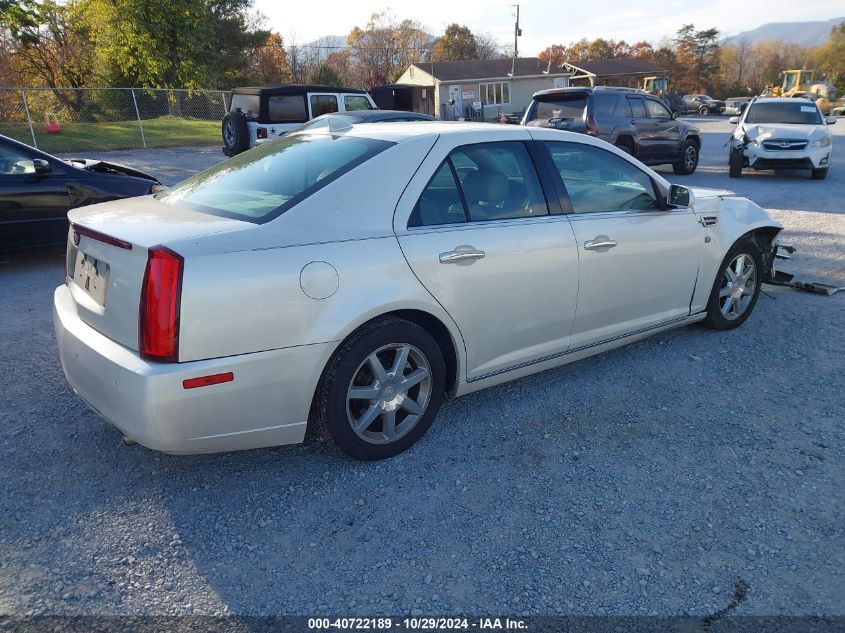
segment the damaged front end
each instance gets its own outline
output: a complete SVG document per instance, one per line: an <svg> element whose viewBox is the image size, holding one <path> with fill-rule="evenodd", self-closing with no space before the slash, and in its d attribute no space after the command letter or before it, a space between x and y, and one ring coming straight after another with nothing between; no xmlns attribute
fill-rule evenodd
<svg viewBox="0 0 845 633"><path fill-rule="evenodd" d="M816 281L805 281L796 279L795 275L781 270L776 270L775 260L789 260L796 250L794 246L777 242L773 240L768 253L764 250L764 282L771 285L786 286L822 295L831 295L843 288L834 285Z"/></svg>

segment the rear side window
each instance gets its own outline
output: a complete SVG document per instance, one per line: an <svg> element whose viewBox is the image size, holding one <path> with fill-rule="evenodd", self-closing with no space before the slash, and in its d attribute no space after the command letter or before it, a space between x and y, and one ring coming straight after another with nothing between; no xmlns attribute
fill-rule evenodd
<svg viewBox="0 0 845 633"><path fill-rule="evenodd" d="M632 97L627 98L629 116L639 118L647 118L647 114L643 98Z"/></svg>
<svg viewBox="0 0 845 633"><path fill-rule="evenodd" d="M596 116L608 117L613 116L620 98L617 94L596 92L598 93L594 93L594 106Z"/></svg>
<svg viewBox="0 0 845 633"><path fill-rule="evenodd" d="M310 98L312 118L325 114L338 112L338 103L336 95L312 95Z"/></svg>
<svg viewBox="0 0 845 633"><path fill-rule="evenodd" d="M344 107L346 111L368 110L373 109L367 97L360 95L344 95Z"/></svg>
<svg viewBox="0 0 845 633"><path fill-rule="evenodd" d="M456 149L440 167L424 191L413 212L409 226L422 226L469 221L484 221L548 215L548 209L537 174L525 145L520 142L502 142L471 145Z"/></svg>
<svg viewBox="0 0 845 633"><path fill-rule="evenodd" d="M587 103L587 93L574 93L572 94L550 95L539 98L535 102L535 106L532 111L529 120L547 120L555 118L568 119L582 119Z"/></svg>
<svg viewBox="0 0 845 633"><path fill-rule="evenodd" d="M656 210L660 207L651 178L631 163L607 151L586 144L562 142L545 142L546 146L565 186L575 213L604 212L626 210Z"/></svg>
<svg viewBox="0 0 845 633"><path fill-rule="evenodd" d="M257 95L233 94L231 102L230 111L240 110L247 118L257 119L259 117L260 97Z"/></svg>
<svg viewBox="0 0 845 633"><path fill-rule="evenodd" d="M305 104L305 99L303 95L287 95L283 96L273 96L268 99L268 113L270 121L276 123L288 123L303 122L307 120L307 116Z"/></svg>
<svg viewBox="0 0 845 633"><path fill-rule="evenodd" d="M391 142L357 137L326 135L286 136L229 159L175 186L158 199L175 206L183 206L206 213L258 223L273 219L339 177L393 145Z"/></svg>

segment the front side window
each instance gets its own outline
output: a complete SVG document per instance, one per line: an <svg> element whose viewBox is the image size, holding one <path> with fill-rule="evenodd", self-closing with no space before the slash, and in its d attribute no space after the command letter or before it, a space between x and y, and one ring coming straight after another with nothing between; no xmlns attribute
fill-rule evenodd
<svg viewBox="0 0 845 633"><path fill-rule="evenodd" d="M338 103L336 95L313 95L310 97L311 109L311 114L312 118L325 114L333 113L338 111Z"/></svg>
<svg viewBox="0 0 845 633"><path fill-rule="evenodd" d="M344 95L344 107L346 111L353 111L373 109L368 99L362 95Z"/></svg>
<svg viewBox="0 0 845 633"><path fill-rule="evenodd" d="M501 142L465 146L454 150L439 168L425 189L412 214L409 226L424 226L468 221L473 222L548 215L548 208L534 165L524 144L520 142Z"/></svg>
<svg viewBox="0 0 845 633"><path fill-rule="evenodd" d="M645 102L647 111L651 119L667 120L671 119L671 115L668 109L659 102L653 99L646 99Z"/></svg>
<svg viewBox="0 0 845 633"><path fill-rule="evenodd" d="M307 120L305 100L303 95L286 95L282 96L271 96L268 101L268 113L270 121L276 123L302 122Z"/></svg>
<svg viewBox="0 0 845 633"><path fill-rule="evenodd" d="M4 145L0 145L0 176L8 176L27 175L35 173L35 165L31 156L27 155L13 147L9 147Z"/></svg>
<svg viewBox="0 0 845 633"><path fill-rule="evenodd" d="M645 108L644 99L636 97L632 98L627 98L628 108L628 114L633 118L647 118L647 112Z"/></svg>
<svg viewBox="0 0 845 633"><path fill-rule="evenodd" d="M501 105L510 103L510 82L492 82L490 83L483 83L479 84L480 100L487 105Z"/></svg>
<svg viewBox="0 0 845 633"><path fill-rule="evenodd" d="M815 103L802 99L797 99L793 102L784 102L752 103L744 123L759 124L791 124L822 125L821 113Z"/></svg>
<svg viewBox="0 0 845 633"><path fill-rule="evenodd" d="M287 136L258 146L254 149L231 158L173 187L158 199L175 206L184 206L201 212L258 223L271 220L333 181L392 145L391 142L357 137L326 135Z"/></svg>
<svg viewBox="0 0 845 633"><path fill-rule="evenodd" d="M545 142L546 146L565 186L575 213L605 212L627 210L656 210L661 208L650 177L628 161L602 149L579 143L557 142Z"/></svg>

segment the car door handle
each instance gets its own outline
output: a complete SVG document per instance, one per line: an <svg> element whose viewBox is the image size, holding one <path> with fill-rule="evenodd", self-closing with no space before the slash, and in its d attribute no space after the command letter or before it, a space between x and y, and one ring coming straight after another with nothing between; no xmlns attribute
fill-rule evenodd
<svg viewBox="0 0 845 633"><path fill-rule="evenodd" d="M618 242L610 239L602 238L598 238L593 240L588 240L584 242L584 246L585 250L594 250L602 248L612 248L618 245Z"/></svg>
<svg viewBox="0 0 845 633"><path fill-rule="evenodd" d="M456 249L451 251L440 253L439 258L440 263L445 264L456 263L464 261L469 261L483 258L487 255L484 251L476 249L473 247L457 247Z"/></svg>

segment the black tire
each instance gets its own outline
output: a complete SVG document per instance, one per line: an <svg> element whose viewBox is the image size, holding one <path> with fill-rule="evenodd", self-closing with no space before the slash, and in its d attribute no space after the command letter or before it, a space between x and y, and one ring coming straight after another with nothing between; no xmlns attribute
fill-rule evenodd
<svg viewBox="0 0 845 633"><path fill-rule="evenodd" d="M364 325L344 341L329 362L317 390L313 422L316 433L321 439L331 442L348 455L358 460L377 460L394 456L406 450L420 439L432 424L444 399L446 370L442 352L437 342L425 329L414 323L394 317L385 317ZM359 377L373 366L367 364L370 356L379 351L379 360L387 359L387 365L395 362L398 354L390 350L380 351L392 345L407 346L412 350L401 370L403 375L407 368L417 372L423 365L413 362L413 357L421 358L428 364L429 382L424 381L407 391L407 397L418 403L426 387L427 403L415 422L403 404L396 405L394 422L397 432L405 422L413 424L393 441L374 437L378 433L386 434L386 411L380 405L388 386L386 377L378 396L369 402L363 399L347 400L348 390L354 386L372 387L380 382L372 371L372 382L359 383ZM352 428L353 418L363 419L367 408L379 407L381 411L367 427L359 432ZM363 435L373 435L367 440ZM360 408L353 412L353 405Z"/></svg>
<svg viewBox="0 0 845 633"><path fill-rule="evenodd" d="M617 140L616 145L617 148L630 155L635 157L635 151L633 143L630 139L626 138L622 138Z"/></svg>
<svg viewBox="0 0 845 633"><path fill-rule="evenodd" d="M689 175L694 173L697 167L699 160L699 149L697 144L692 139L686 139L681 147L680 155L680 159L672 165L675 174L682 175Z"/></svg>
<svg viewBox="0 0 845 633"><path fill-rule="evenodd" d="M824 180L827 176L828 172L828 168L822 168L818 169L811 169L811 178L814 180Z"/></svg>
<svg viewBox="0 0 845 633"><path fill-rule="evenodd" d="M743 160L743 155L741 150L732 147L729 151L729 178L739 178L742 176Z"/></svg>
<svg viewBox="0 0 845 633"><path fill-rule="evenodd" d="M222 121L221 129L223 140L224 153L228 156L233 156L242 152L248 149L250 136L246 118L240 111L233 111L226 114Z"/></svg>
<svg viewBox="0 0 845 633"><path fill-rule="evenodd" d="M747 238L742 238L731 247L725 257L718 271L712 287L706 310L706 317L703 323L708 327L718 330L728 330L738 327L744 323L752 312L758 299L763 278L763 267L761 251L755 242ZM744 308L742 313L731 318L722 313L723 301L729 297L720 297L720 293L727 288L726 270L733 264L740 255L745 255L753 260L756 273L754 278L753 289L750 300Z"/></svg>
<svg viewBox="0 0 845 633"><path fill-rule="evenodd" d="M699 114L703 116L707 116L710 112L707 106L700 106L699 110Z"/></svg>

